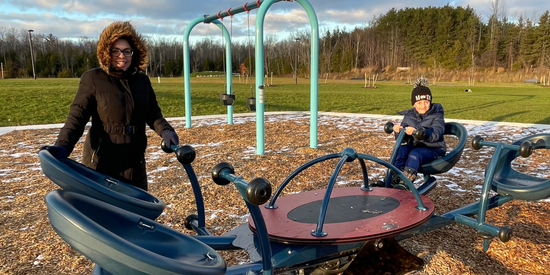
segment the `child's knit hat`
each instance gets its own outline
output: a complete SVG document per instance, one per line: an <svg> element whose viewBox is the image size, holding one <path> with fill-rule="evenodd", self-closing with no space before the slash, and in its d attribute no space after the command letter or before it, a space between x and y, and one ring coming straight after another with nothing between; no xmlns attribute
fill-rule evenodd
<svg viewBox="0 0 550 275"><path fill-rule="evenodd" d="M411 98L411 105L414 105L416 101L425 100L432 101L432 95L430 90L428 87L428 79L424 78L425 77L420 77L415 81L413 91L412 89Z"/></svg>

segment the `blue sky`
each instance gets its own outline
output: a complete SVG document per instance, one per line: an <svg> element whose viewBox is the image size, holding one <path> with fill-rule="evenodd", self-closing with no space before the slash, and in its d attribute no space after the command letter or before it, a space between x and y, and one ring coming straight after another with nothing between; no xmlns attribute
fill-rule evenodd
<svg viewBox="0 0 550 275"><path fill-rule="evenodd" d="M104 27L114 21L131 21L138 31L147 36L154 37L167 37L181 40L184 30L191 21L206 14L214 14L248 3L241 0L140 0L126 1L96 0L92 1L26 0L0 0L0 30L23 30L33 29L37 33L47 35L51 33L59 38L98 37ZM445 1L426 0L408 1L386 0L382 1L364 0L309 0L317 15L321 34L336 27L352 29L356 26L364 26L375 17L385 13L392 8L443 6L448 3L453 6L471 6L484 20L491 12L491 3L497 1L504 6L508 17L512 19L522 16L537 20L543 11L550 10L550 2L546 0L479 0ZM300 31L309 31L308 19L302 6L298 2L277 2L271 6L264 21L264 34L279 37L291 36ZM248 31L247 24L248 18L245 12L233 16L232 33L234 40L245 38ZM203 37L222 38L219 29L211 24L200 24L193 29L191 35L192 39L199 39ZM250 31L253 35L256 9L250 13ZM223 21L230 30L231 19L227 18Z"/></svg>

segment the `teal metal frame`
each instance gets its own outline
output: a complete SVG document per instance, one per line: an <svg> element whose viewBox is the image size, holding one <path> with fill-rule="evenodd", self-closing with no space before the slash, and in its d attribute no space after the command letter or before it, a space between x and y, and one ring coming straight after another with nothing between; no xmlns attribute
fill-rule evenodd
<svg viewBox="0 0 550 275"><path fill-rule="evenodd" d="M311 72L310 83L310 148L317 148L318 116L318 63L319 41L319 30L317 16L311 4L306 0L294 0L304 8L309 17L311 28L311 38L310 42L311 48L311 55L310 68ZM259 155L264 155L264 89L263 77L257 77L264 75L263 58L256 58L255 62L256 68L256 118L257 122L256 127L256 132L257 146L256 153ZM273 3L277 2L277 0L267 0L262 2L259 8L256 19L256 45L255 50L256 56L264 56L263 41L263 26L266 12Z"/></svg>
<svg viewBox="0 0 550 275"><path fill-rule="evenodd" d="M258 8L255 25L256 30L255 53L256 58L255 62L256 68L255 72L256 78L255 84L256 112L256 154L263 155L265 151L264 114L264 85L263 80L264 70L263 25L267 11L274 3L289 0L265 0L249 3L220 12L214 15L207 15L194 19L185 30L183 46L184 72L185 114L186 128L191 128L191 99L190 68L189 45L189 37L192 29L199 23L214 23L221 29L226 40L226 60L227 94L232 94L231 43L229 34L224 25L218 20L228 16ZM319 66L318 62L319 58L319 28L316 14L310 3L306 0L294 0L304 8L309 17L311 28L311 38L310 42L311 50L310 72L311 70L310 83L310 148L317 148L318 122L318 82ZM227 106L228 110L228 124L233 124L233 106Z"/></svg>
<svg viewBox="0 0 550 275"><path fill-rule="evenodd" d="M183 52L184 66L184 90L185 108L186 128L191 128L191 104L190 81L190 68L189 45L189 35L194 26L206 20L206 16L193 20L184 32ZM227 94L232 94L232 77L231 54L231 38L227 29L220 20L214 20L210 22L218 26L222 31L222 33L226 41L226 46L225 50L226 54L226 91L223 91ZM233 105L227 105L227 123L231 125L233 124Z"/></svg>

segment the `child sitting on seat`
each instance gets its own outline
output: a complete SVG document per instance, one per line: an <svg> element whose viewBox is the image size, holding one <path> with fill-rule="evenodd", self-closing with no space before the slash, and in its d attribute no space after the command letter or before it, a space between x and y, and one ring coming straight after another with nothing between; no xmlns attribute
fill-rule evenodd
<svg viewBox="0 0 550 275"><path fill-rule="evenodd" d="M432 103L432 95L426 78L420 77L414 84L411 96L411 104L415 107L410 109L400 112L404 117L400 125L394 125L393 129L396 136L397 137L401 130L405 130L406 134L398 151L395 159L394 166L404 172L407 178L412 182L417 178L417 171L421 165L430 161L443 157L446 152L446 146L443 135L445 130L444 110L441 104L437 103ZM407 186L400 179L396 174L392 173L391 182L392 186L396 188L408 190ZM421 127L425 129L424 139L419 140L413 135L414 131Z"/></svg>

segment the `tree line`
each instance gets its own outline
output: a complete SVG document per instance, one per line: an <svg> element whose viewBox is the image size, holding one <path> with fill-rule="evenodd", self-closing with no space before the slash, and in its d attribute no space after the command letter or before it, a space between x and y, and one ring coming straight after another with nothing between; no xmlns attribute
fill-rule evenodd
<svg viewBox="0 0 550 275"><path fill-rule="evenodd" d="M550 13L547 9L537 20L521 16L510 18L506 15L506 9L502 2L495 0L491 2L491 13L486 21L470 7L454 7L449 5L436 7L393 9L352 30L337 28L321 32L319 44L319 71L320 75L349 72L358 69L383 70L387 68L408 67L440 68L459 71L472 71L482 68L500 68L511 71L528 70L534 68L550 69ZM65 40L49 34L30 33L26 30L8 29L0 26L0 63L2 63L4 78L33 77L33 70L30 46L32 41L36 77L79 77L84 71L98 66L96 55L97 38L82 37L76 40ZM278 40L272 35L268 35L264 41L264 72L278 76L293 74L296 70L300 74L309 75L310 51L310 30L301 30L282 40ZM151 76L181 76L183 72L183 44L178 40L159 37L147 37L149 48L149 62L146 72ZM225 71L225 59L224 46L221 38L206 37L190 46L190 64L192 72ZM254 37L248 37L242 42L232 42L231 59L233 72L254 75Z"/></svg>

